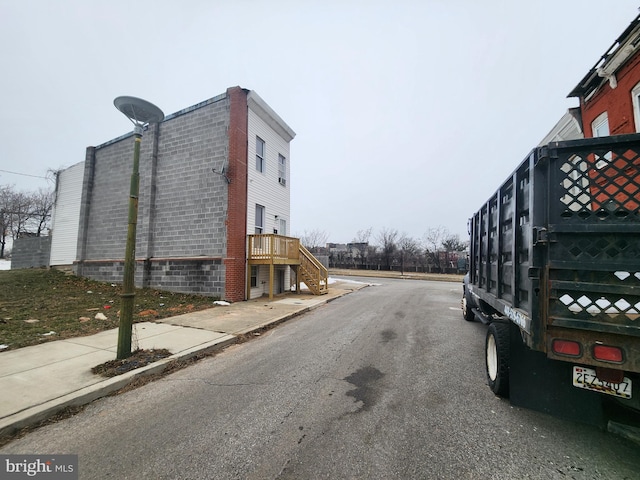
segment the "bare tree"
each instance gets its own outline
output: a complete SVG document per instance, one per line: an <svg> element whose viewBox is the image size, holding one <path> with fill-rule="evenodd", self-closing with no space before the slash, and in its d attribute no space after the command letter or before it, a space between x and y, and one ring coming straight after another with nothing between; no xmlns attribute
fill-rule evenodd
<svg viewBox="0 0 640 480"><path fill-rule="evenodd" d="M25 234L37 236L42 236L50 225L53 202L53 194L50 190L41 189L35 193L16 192L12 186L0 186L0 258L4 258L9 238L14 240Z"/></svg>
<svg viewBox="0 0 640 480"><path fill-rule="evenodd" d="M420 247L419 242L410 237L404 234L399 238L398 245L400 252L400 256L401 274L404 274L405 266L405 261L416 256L420 252Z"/></svg>
<svg viewBox="0 0 640 480"><path fill-rule="evenodd" d="M12 218L11 224L12 226L12 235L13 239L19 238L24 233L28 233L28 224L31 219L31 200L30 195L22 192L14 192L11 203L10 211Z"/></svg>
<svg viewBox="0 0 640 480"><path fill-rule="evenodd" d="M468 245L468 241L461 241L458 234L449 234L441 243L446 252L461 252L466 250Z"/></svg>
<svg viewBox="0 0 640 480"><path fill-rule="evenodd" d="M450 235L447 229L441 225L437 227L428 229L423 238L425 250L428 262L440 271L442 267L440 259L440 252L442 248L442 242Z"/></svg>
<svg viewBox="0 0 640 480"><path fill-rule="evenodd" d="M299 237L301 242L308 250L327 247L326 246L328 235L325 231L315 229L309 232L305 230L303 235Z"/></svg>
<svg viewBox="0 0 640 480"><path fill-rule="evenodd" d="M369 242L372 232L372 228L370 227L364 230L359 230L350 245L350 252L355 264L357 260L363 268L366 264L370 253L376 250L374 248L369 246Z"/></svg>
<svg viewBox="0 0 640 480"><path fill-rule="evenodd" d="M36 236L42 236L45 229L49 227L50 223L53 206L53 192L50 190L46 190L41 188L31 196L32 206L32 223Z"/></svg>
<svg viewBox="0 0 640 480"><path fill-rule="evenodd" d="M353 243L368 243L372 233L372 227L368 227L370 228L363 230L359 230L354 238Z"/></svg>
<svg viewBox="0 0 640 480"><path fill-rule="evenodd" d="M391 229L384 227L380 232L377 237L377 241L379 242L382 250L382 257L385 264L388 270L390 270L394 252L396 251L397 247L396 241L397 242L398 233L396 229Z"/></svg>
<svg viewBox="0 0 640 480"><path fill-rule="evenodd" d="M8 186L0 186L0 258L5 258L5 251L8 238L11 234L11 204L13 193L12 187Z"/></svg>

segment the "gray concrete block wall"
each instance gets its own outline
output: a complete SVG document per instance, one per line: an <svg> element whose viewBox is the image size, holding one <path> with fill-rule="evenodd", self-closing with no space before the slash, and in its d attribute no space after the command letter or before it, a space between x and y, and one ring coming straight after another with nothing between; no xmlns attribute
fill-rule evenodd
<svg viewBox="0 0 640 480"><path fill-rule="evenodd" d="M182 293L199 294L219 299L223 297L224 289L225 270L221 259L167 259L140 261L136 262L135 279L136 286L142 286L157 289ZM96 261L94 262L86 262L83 266L83 276L99 281L113 283L121 283L124 270L123 261Z"/></svg>
<svg viewBox="0 0 640 480"><path fill-rule="evenodd" d="M224 267L221 259L164 259L147 262L144 268L148 270L149 286L153 288L184 293L192 293L210 296L220 299L223 295L225 274Z"/></svg>
<svg viewBox="0 0 640 480"><path fill-rule="evenodd" d="M124 268L124 263L121 261L95 261L93 262L88 262L82 265L82 270L77 272L78 274L91 279L103 282L114 283L122 283ZM142 269L136 268L137 271Z"/></svg>
<svg viewBox="0 0 640 480"><path fill-rule="evenodd" d="M44 236L42 237L25 237L17 239L13 243L11 259L11 269L33 268L48 267L49 263L51 244L51 236Z"/></svg>
<svg viewBox="0 0 640 480"><path fill-rule="evenodd" d="M136 285L165 288L170 290L220 296L224 290L224 265L221 259L226 256L226 223L229 186L223 177L213 172L213 168L219 171L226 164L228 152L229 99L224 95L215 99L171 116L157 126L151 125L142 138L139 169L140 175L136 251ZM79 255L75 270L79 274L98 280L121 283L122 279L122 263L126 245L130 181L133 164L134 136L128 135L87 151L79 236ZM205 257L209 260L194 259L199 267L177 268L181 265L191 265L190 257ZM142 259L147 259L144 268L140 268ZM164 265L169 261L178 263Z"/></svg>
<svg viewBox="0 0 640 480"><path fill-rule="evenodd" d="M133 166L133 158L134 140L132 135L104 148L96 148L93 172L93 180L89 200L89 209L86 228L86 242L83 260L95 260L118 259L124 258L128 224L128 207L131 175ZM148 155L149 147L149 137L143 137L141 149L141 165L146 162L142 161Z"/></svg>
<svg viewBox="0 0 640 480"><path fill-rule="evenodd" d="M76 260L81 260L85 258L86 254L88 235L88 223L90 212L93 181L95 165L95 147L87 147L85 157L80 209L78 231ZM75 268L77 274L83 274L78 269L77 264Z"/></svg>
<svg viewBox="0 0 640 480"><path fill-rule="evenodd" d="M226 229L225 225L228 193L226 180L212 171L213 167L219 171L226 161L227 151L228 100L225 99L163 123L159 135L154 225L153 234L153 257L224 256L226 248Z"/></svg>

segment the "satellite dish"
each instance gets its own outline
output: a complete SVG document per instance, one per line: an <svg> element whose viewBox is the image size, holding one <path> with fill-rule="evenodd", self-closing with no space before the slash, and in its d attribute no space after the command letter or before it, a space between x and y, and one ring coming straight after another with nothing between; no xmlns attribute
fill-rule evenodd
<svg viewBox="0 0 640 480"><path fill-rule="evenodd" d="M115 107L131 120L135 125L140 126L149 123L156 123L161 122L164 118L164 114L158 107L147 101L136 97L126 96L122 96L115 98L114 103Z"/></svg>

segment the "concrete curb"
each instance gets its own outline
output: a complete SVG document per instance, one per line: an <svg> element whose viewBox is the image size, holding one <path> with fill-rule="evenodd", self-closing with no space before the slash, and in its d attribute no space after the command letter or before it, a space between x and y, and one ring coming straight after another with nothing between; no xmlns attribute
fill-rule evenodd
<svg viewBox="0 0 640 480"><path fill-rule="evenodd" d="M245 329L236 332L237 335L245 335L265 328L271 326L275 326L286 321L303 314L306 313L312 309L312 307L307 307L298 311L290 313L274 319L254 325Z"/></svg>
<svg viewBox="0 0 640 480"><path fill-rule="evenodd" d="M34 425L53 416L66 408L82 406L124 388L138 378L162 373L168 364L176 361L189 359L199 354L208 353L222 349L238 341L237 336L229 335L225 338L202 344L180 352L148 365L114 377L108 378L95 384L67 394L44 403L26 409L0 420L0 439L10 436L23 428Z"/></svg>

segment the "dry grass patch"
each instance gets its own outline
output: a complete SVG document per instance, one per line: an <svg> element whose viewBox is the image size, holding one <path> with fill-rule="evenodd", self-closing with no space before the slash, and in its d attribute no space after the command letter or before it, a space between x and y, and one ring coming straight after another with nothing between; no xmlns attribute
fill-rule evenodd
<svg viewBox="0 0 640 480"><path fill-rule="evenodd" d="M106 330L118 327L122 288L121 284L113 284L95 281L69 274L53 269L23 269L0 271L0 346L0 351L34 345L49 341L94 334ZM213 301L219 298L183 294L151 289L136 289L134 322L149 321L213 307Z"/></svg>

